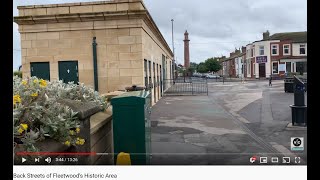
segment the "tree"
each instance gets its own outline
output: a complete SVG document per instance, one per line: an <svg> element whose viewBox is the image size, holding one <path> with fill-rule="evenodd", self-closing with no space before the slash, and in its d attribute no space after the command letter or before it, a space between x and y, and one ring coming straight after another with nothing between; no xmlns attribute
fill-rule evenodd
<svg viewBox="0 0 320 180"><path fill-rule="evenodd" d="M197 71L198 64L194 62L192 62L191 61L190 66L187 70L187 72L194 73L195 71L196 69Z"/></svg>
<svg viewBox="0 0 320 180"><path fill-rule="evenodd" d="M208 71L208 69L205 63L203 62L201 62L197 67L197 71L201 73L207 73Z"/></svg>
<svg viewBox="0 0 320 180"><path fill-rule="evenodd" d="M222 66L219 62L217 58L210 58L205 61L205 65L208 71L214 72L214 73L222 69Z"/></svg>
<svg viewBox="0 0 320 180"><path fill-rule="evenodd" d="M193 69L197 69L198 64L194 62L190 62L190 67L195 68Z"/></svg>
<svg viewBox="0 0 320 180"><path fill-rule="evenodd" d="M18 76L18 77L22 78L22 72L20 71L14 71L13 74L13 76Z"/></svg>

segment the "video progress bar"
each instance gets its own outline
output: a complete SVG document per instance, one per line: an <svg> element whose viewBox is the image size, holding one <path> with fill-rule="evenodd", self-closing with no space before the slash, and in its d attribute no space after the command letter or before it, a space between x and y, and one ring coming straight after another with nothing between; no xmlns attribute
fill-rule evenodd
<svg viewBox="0 0 320 180"><path fill-rule="evenodd" d="M19 156L64 156L102 156L117 155L120 153L106 153L88 152L17 152L16 155ZM290 153L128 153L131 155L179 155L183 156L188 155L250 155L248 156L257 155L293 155ZM303 155L303 153L295 153L295 155Z"/></svg>

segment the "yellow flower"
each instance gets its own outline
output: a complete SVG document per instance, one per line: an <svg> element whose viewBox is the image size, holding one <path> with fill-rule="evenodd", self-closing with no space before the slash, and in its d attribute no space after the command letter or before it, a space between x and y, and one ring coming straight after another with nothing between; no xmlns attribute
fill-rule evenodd
<svg viewBox="0 0 320 180"><path fill-rule="evenodd" d="M28 128L28 124L20 124L20 126L23 130L27 130Z"/></svg>
<svg viewBox="0 0 320 180"><path fill-rule="evenodd" d="M80 138L77 138L76 144L79 145L83 145L85 142L85 140Z"/></svg>
<svg viewBox="0 0 320 180"><path fill-rule="evenodd" d="M31 96L33 97L37 97L38 95L38 93L32 93Z"/></svg>
<svg viewBox="0 0 320 180"><path fill-rule="evenodd" d="M70 141L65 141L65 143L64 144L68 146L72 145L71 144Z"/></svg>
<svg viewBox="0 0 320 180"><path fill-rule="evenodd" d="M76 128L76 133L80 133L80 128Z"/></svg>
<svg viewBox="0 0 320 180"><path fill-rule="evenodd" d="M76 133L72 130L70 130L69 133L70 135L74 135Z"/></svg>
<svg viewBox="0 0 320 180"><path fill-rule="evenodd" d="M26 80L22 80L21 84L22 83L25 87L27 85L27 81Z"/></svg>
<svg viewBox="0 0 320 180"><path fill-rule="evenodd" d="M39 82L38 79L34 79L36 80L33 80L33 83L37 84Z"/></svg>
<svg viewBox="0 0 320 180"><path fill-rule="evenodd" d="M21 103L21 99L20 95L14 95L13 98L13 104L20 103Z"/></svg>
<svg viewBox="0 0 320 180"><path fill-rule="evenodd" d="M19 128L18 131L20 134L24 131L22 128Z"/></svg>
<svg viewBox="0 0 320 180"><path fill-rule="evenodd" d="M42 88L47 86L47 84L46 80L41 79L40 82L40 87L42 87Z"/></svg>

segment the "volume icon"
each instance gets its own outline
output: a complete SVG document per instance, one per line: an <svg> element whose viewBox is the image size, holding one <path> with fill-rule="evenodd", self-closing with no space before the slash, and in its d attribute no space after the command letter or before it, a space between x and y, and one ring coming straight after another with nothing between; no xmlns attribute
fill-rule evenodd
<svg viewBox="0 0 320 180"><path fill-rule="evenodd" d="M45 159L46 162L50 164L51 162L51 158L49 157Z"/></svg>

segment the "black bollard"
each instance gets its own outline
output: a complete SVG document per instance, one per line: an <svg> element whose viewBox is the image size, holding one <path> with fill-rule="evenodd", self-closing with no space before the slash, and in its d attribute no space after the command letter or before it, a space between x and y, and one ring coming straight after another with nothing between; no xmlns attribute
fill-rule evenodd
<svg viewBox="0 0 320 180"><path fill-rule="evenodd" d="M294 105L292 105L290 106L292 111L292 125L295 126L307 126L307 107L305 104L305 94L304 96L305 90L305 85L303 81L295 76L294 77Z"/></svg>

